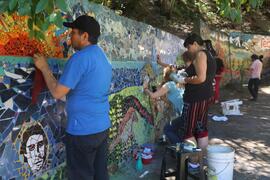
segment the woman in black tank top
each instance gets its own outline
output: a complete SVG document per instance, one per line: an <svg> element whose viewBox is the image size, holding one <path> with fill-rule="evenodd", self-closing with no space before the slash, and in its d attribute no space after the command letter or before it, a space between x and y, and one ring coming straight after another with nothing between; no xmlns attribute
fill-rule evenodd
<svg viewBox="0 0 270 180"><path fill-rule="evenodd" d="M184 101L189 103L196 102L208 99L213 96L213 80L215 76L215 70L216 68L215 61L207 50L200 50L197 56L198 56L203 59L196 58L198 59L194 61L193 64L186 69L186 73L188 74L188 78L186 80L187 83L185 87ZM200 73L198 76L198 72ZM206 62L201 62L204 61Z"/></svg>
<svg viewBox="0 0 270 180"><path fill-rule="evenodd" d="M215 76L216 70L216 63L213 56L213 48L211 51L204 49L204 42L201 37L195 34L192 34L185 39L184 45L190 53L196 54L196 58L190 66L186 70L188 77L184 78L184 77L178 79L177 82L185 84L184 101L184 105L181 120L184 124L185 130L185 135L184 139L192 141L197 144L197 146L205 151L208 144L208 131L207 127L208 113L208 108L212 101L213 97L213 81ZM177 124L175 121L173 124Z"/></svg>
<svg viewBox="0 0 270 180"><path fill-rule="evenodd" d="M207 116L208 112L208 107L210 103L213 96L213 81L215 76L216 70L216 63L213 56L213 49L209 50L205 50L203 46L204 42L201 37L195 34L193 34L185 39L184 45L188 50L190 52L196 54L196 58L191 66L186 69L187 74L188 72L188 77L184 79L186 86L184 97L184 102L188 103L190 108L189 109L188 117L187 119L189 128L186 133L186 139L188 139L198 143L198 146L204 150L205 150L208 144Z"/></svg>

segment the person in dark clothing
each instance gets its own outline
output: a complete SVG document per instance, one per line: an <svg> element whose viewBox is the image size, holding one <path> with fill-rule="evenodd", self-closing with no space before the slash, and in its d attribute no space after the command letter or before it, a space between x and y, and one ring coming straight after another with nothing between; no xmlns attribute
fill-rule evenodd
<svg viewBox="0 0 270 180"><path fill-rule="evenodd" d="M185 39L184 45L190 53L196 54L196 57L192 64L185 70L189 77L180 77L175 81L185 84L184 101L184 105L181 117L181 121L183 121L184 125L185 132L184 139L191 141L194 143L205 152L206 148L208 144L208 130L207 126L208 108L212 101L213 95L214 95L212 83L213 83L216 72L216 62L212 54L207 50L203 48L204 42L200 36L196 34L192 34ZM198 165L190 163L192 167L198 167ZM174 120L173 124L178 124L180 123Z"/></svg>
<svg viewBox="0 0 270 180"><path fill-rule="evenodd" d="M220 84L222 77L222 75L224 71L224 67L223 60L217 57L216 59L215 57L217 68L216 67L215 83L215 93L214 97L215 103L218 103L220 100Z"/></svg>
<svg viewBox="0 0 270 180"><path fill-rule="evenodd" d="M212 41L208 39L209 40L204 40L204 45L206 49L207 51L208 49L208 51L212 56L212 57L216 58L214 57L217 57L217 54L215 50L212 45Z"/></svg>
<svg viewBox="0 0 270 180"><path fill-rule="evenodd" d="M208 144L207 116L208 111L208 107L212 100L213 92L212 85L216 71L216 63L211 53L203 48L204 43L201 37L195 34L192 34L185 39L184 45L188 50L190 52L196 54L196 58L192 64L186 70L188 77L184 79L185 86L184 101L185 103L183 113L185 117L186 114L186 129L185 138L197 143L200 148L205 149Z"/></svg>

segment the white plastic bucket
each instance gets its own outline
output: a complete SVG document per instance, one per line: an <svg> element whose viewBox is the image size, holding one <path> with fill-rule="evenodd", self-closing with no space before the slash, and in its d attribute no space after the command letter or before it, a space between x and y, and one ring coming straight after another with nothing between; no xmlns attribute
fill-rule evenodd
<svg viewBox="0 0 270 180"><path fill-rule="evenodd" d="M234 153L235 153L234 149L228 146L216 145L212 145L207 147L207 157L208 167L207 174L208 180L233 180L233 176L234 158Z"/></svg>

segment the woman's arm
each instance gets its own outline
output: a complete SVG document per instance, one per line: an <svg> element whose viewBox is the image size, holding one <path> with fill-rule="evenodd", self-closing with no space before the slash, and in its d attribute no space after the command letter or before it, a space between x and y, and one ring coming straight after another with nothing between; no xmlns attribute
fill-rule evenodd
<svg viewBox="0 0 270 180"><path fill-rule="evenodd" d="M160 55L157 55L157 63L161 66L165 68L169 66L170 66L170 65L162 62L160 58Z"/></svg>
<svg viewBox="0 0 270 180"><path fill-rule="evenodd" d="M168 91L168 88L164 85L155 92L154 93L149 90L148 87L144 88L144 92L152 98L158 98L165 95Z"/></svg>

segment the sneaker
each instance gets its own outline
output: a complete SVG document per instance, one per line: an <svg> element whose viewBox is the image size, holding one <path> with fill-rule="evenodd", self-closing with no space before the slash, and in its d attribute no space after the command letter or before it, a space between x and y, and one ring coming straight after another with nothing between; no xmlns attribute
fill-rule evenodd
<svg viewBox="0 0 270 180"><path fill-rule="evenodd" d="M249 101L256 101L258 99L254 98L250 98Z"/></svg>

